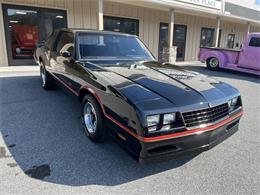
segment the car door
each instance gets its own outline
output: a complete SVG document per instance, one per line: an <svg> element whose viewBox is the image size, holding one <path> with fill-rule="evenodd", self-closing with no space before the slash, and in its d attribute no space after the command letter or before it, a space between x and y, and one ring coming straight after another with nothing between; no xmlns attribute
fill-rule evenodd
<svg viewBox="0 0 260 195"><path fill-rule="evenodd" d="M58 34L58 31L54 31L47 39L44 45L44 53L43 58L45 59L43 59L45 67L49 72L52 72L51 63L51 54L53 51L54 44Z"/></svg>
<svg viewBox="0 0 260 195"><path fill-rule="evenodd" d="M53 52L51 52L51 60L50 58L52 68L53 70L53 74L62 82L69 87L72 87L70 75L70 73L67 68L67 67L72 65L75 62L71 59L73 58L74 42L74 36L72 32L62 31L61 31L56 41Z"/></svg>
<svg viewBox="0 0 260 195"><path fill-rule="evenodd" d="M249 37L248 41L245 43L243 48L241 49L239 59L239 65L237 66L244 68L252 69L256 70L260 70L260 37L256 37L252 36L253 37Z"/></svg>

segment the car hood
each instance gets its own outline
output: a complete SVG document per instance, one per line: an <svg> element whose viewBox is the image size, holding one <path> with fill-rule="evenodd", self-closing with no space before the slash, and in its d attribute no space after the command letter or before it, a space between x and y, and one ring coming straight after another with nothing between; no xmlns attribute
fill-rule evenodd
<svg viewBox="0 0 260 195"><path fill-rule="evenodd" d="M238 94L237 90L229 85L194 72L185 70L177 66L169 65L163 65L157 62L144 62L142 63L138 62L131 65L111 65L103 67L106 71L103 71L103 75L110 79L113 83L112 88L135 103L142 103L147 102L150 106L158 100L164 100L164 105L169 106L169 102L177 107L188 107L192 105L193 109L195 104L197 108L217 105L224 102Z"/></svg>

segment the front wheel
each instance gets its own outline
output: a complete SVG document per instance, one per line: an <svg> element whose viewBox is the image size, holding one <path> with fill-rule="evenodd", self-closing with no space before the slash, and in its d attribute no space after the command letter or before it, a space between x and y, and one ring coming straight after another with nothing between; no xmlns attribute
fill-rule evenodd
<svg viewBox="0 0 260 195"><path fill-rule="evenodd" d="M219 62L218 58L214 57L210 58L207 60L207 68L211 70L218 70L219 68Z"/></svg>
<svg viewBox="0 0 260 195"><path fill-rule="evenodd" d="M96 142L103 142L107 140L107 125L106 127L104 116L100 107L96 100L90 95L86 95L83 99L82 104L82 121L86 135L93 141Z"/></svg>
<svg viewBox="0 0 260 195"><path fill-rule="evenodd" d="M54 80L49 74L46 70L42 62L41 61L40 72L42 82L42 86L45 90L49 90L54 88L55 86L55 82Z"/></svg>

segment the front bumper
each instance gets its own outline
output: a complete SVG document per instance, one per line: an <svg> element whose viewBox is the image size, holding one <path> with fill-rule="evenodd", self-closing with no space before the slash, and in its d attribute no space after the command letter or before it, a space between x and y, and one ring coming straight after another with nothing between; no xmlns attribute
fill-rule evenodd
<svg viewBox="0 0 260 195"><path fill-rule="evenodd" d="M232 135L237 131L238 131L239 121L241 117L239 117L215 129L210 131L200 132L190 135L176 138L167 140L152 142L141 142L142 148L139 157L139 162L142 163L160 162L168 159L172 159L188 153L195 152L202 152L210 149L223 141Z"/></svg>

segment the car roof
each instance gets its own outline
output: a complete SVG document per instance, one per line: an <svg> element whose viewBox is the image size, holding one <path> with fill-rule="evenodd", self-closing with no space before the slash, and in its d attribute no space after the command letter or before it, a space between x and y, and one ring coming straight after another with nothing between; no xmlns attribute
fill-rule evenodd
<svg viewBox="0 0 260 195"><path fill-rule="evenodd" d="M260 32L253 32L248 34L251 36L255 36L260 37Z"/></svg>
<svg viewBox="0 0 260 195"><path fill-rule="evenodd" d="M129 34L118 32L111 31L99 30L92 29L76 28L63 28L58 30L63 31L65 31L74 33L81 32L91 33L102 34L107 34L116 35L127 36L138 37L135 35Z"/></svg>

